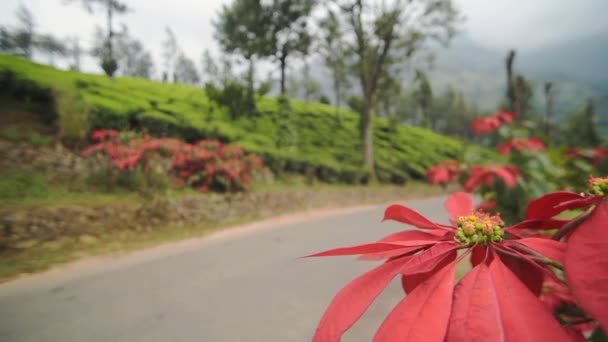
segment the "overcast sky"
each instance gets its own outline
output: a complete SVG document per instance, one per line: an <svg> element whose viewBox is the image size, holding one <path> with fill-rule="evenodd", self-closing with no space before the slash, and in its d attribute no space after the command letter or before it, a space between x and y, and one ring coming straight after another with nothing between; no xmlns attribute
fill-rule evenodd
<svg viewBox="0 0 608 342"><path fill-rule="evenodd" d="M600 32L608 32L608 21L605 17L608 12L608 0L454 0L466 19L461 29L481 45L492 48L503 49L514 47L518 49L537 49L560 40L565 40ZM147 49L151 50L158 66L160 62L161 43L164 38L164 28L169 25L176 34L180 45L186 54L198 63L205 47L217 52L217 47L213 39L213 31L211 23L221 6L232 0L125 0L134 11L116 21L128 23L130 34L141 40ZM105 18L102 13L91 15L84 11L78 0L73 0L71 5L65 5L66 0L0 0L0 25L7 25L11 26L15 24L14 12L21 3L27 6L34 14L39 32L51 33L59 37L78 36L83 46L90 46L95 26L105 24ZM84 68L88 71L99 72L97 64L86 60Z"/></svg>

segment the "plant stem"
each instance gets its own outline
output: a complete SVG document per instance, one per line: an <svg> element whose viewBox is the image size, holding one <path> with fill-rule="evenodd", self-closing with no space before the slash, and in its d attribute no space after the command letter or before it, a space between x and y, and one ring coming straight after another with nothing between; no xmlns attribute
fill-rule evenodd
<svg viewBox="0 0 608 342"><path fill-rule="evenodd" d="M571 231L576 228L588 218L593 211L592 209L591 211L590 211L579 216L566 224L559 229L553 237L553 240L558 241L560 240Z"/></svg>

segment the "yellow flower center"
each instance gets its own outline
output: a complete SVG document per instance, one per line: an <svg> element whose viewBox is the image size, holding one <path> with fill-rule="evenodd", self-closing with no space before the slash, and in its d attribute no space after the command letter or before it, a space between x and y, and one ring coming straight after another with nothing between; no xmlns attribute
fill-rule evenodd
<svg viewBox="0 0 608 342"><path fill-rule="evenodd" d="M589 187L589 193L593 195L606 196L608 196L608 177L594 177L590 176L589 179L588 183Z"/></svg>
<svg viewBox="0 0 608 342"><path fill-rule="evenodd" d="M481 212L477 212L472 215L464 216L459 217L457 221L457 230L455 236L455 241L461 244L466 245L476 244L485 245L490 242L498 242L502 241L504 235L503 226L504 228L504 223L499 215L492 215Z"/></svg>

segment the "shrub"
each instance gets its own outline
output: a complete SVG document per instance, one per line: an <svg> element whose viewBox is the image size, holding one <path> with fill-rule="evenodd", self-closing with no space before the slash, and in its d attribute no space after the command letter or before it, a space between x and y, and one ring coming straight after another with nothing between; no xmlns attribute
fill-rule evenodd
<svg viewBox="0 0 608 342"><path fill-rule="evenodd" d="M35 132L22 133L20 130L13 126L3 128L0 132L0 137L10 141L19 142L26 142L36 146L45 146L50 145L54 140L50 137L41 135Z"/></svg>
<svg viewBox="0 0 608 342"><path fill-rule="evenodd" d="M12 171L3 172L0 176L0 198L7 200L20 199L28 197L35 197L35 198L48 196L49 188L48 181L45 176L34 172L22 170L10 170Z"/></svg>
<svg viewBox="0 0 608 342"><path fill-rule="evenodd" d="M102 153L108 157L114 170L109 172L103 170L93 178L104 182L104 176L110 183L129 188L136 188L143 190L162 188L169 184L168 177L173 176L179 179L183 185L187 185L197 188L202 191L238 191L246 189L251 180L252 172L263 167L262 159L252 154L245 154L242 148L235 146L228 146L216 140L203 140L193 144L188 144L176 139L166 138L153 138L145 135L140 136L127 132L120 133L116 130L107 129L94 131L91 138L94 143L84 150L83 154L87 156L98 153ZM172 159L170 163L165 162L168 158Z"/></svg>

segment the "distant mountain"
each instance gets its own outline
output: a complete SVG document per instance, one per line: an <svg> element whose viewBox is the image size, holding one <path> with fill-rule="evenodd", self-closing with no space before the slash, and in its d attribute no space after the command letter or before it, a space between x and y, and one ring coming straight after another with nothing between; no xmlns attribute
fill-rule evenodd
<svg viewBox="0 0 608 342"><path fill-rule="evenodd" d="M549 78L553 77L558 81L562 76L579 82L588 84L600 90L608 91L608 32L591 35L575 40L562 42L541 49L530 51L522 51L521 58L523 68L536 74Z"/></svg>
<svg viewBox="0 0 608 342"><path fill-rule="evenodd" d="M553 82L556 95L555 111L560 119L571 112L579 109L589 96L604 97L598 101L598 112L604 128L608 129L608 62L608 35L599 34L571 41L567 41L540 49L528 51L524 50L517 51L514 68L516 73L521 73L532 83L535 95L534 102L537 110L542 111L544 107L544 82L549 81ZM465 36L459 36L447 47L435 47L431 49L436 56L434 65L428 72L435 91L440 91L449 85L461 90L467 98L475 102L482 108L493 110L504 96L506 88L505 59L508 51L501 51L484 48Z"/></svg>
<svg viewBox="0 0 608 342"><path fill-rule="evenodd" d="M523 74L531 83L535 92L534 102L536 110L540 112L544 111L544 82L553 81L556 97L555 102L555 111L558 118L563 118L567 115L580 109L590 96L603 97L598 102L598 111L602 125L608 133L608 34L597 34L533 50L518 50L514 66L515 72ZM414 61L414 67L405 72L402 79L406 86L413 82L413 68L421 68L426 69L435 93L441 93L449 86L461 90L468 99L478 104L480 108L490 111L495 110L504 97L506 91L505 58L508 51L489 49L478 44L465 35L461 34L453 39L447 47L433 46L427 48L434 56L429 64L428 58L422 57ZM320 82L325 94L332 95L331 79L322 62L311 63L311 75Z"/></svg>

